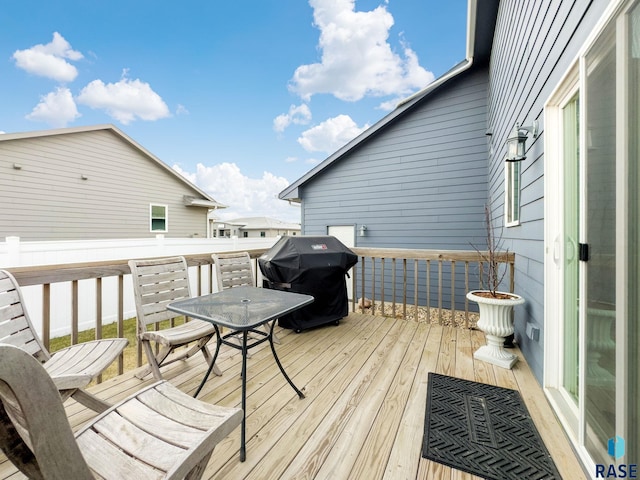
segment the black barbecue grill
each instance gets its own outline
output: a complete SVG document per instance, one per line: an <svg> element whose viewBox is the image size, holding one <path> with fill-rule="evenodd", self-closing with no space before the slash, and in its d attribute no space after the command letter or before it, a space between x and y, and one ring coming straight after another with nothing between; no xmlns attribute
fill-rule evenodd
<svg viewBox="0 0 640 480"><path fill-rule="evenodd" d="M288 236L282 238L268 251L257 260L264 279L263 287L312 295L316 299L313 303L301 309L279 318L279 325L284 328L292 329L297 332L322 325L332 323L336 324L348 314L348 302L346 284L346 273L358 260L358 256L333 236Z"/></svg>

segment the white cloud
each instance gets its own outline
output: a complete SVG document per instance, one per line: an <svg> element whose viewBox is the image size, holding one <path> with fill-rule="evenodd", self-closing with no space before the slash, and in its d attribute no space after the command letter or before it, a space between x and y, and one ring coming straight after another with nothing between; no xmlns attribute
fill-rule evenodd
<svg viewBox="0 0 640 480"><path fill-rule="evenodd" d="M83 55L79 52L72 49L69 43L58 32L54 32L52 41L46 45L38 44L28 49L15 51L13 55L17 66L29 73L48 78L61 82L71 82L77 77L78 73L76 68L64 59L75 61L82 59Z"/></svg>
<svg viewBox="0 0 640 480"><path fill-rule="evenodd" d="M213 197L217 201L230 207L216 212L221 219L226 219L255 216L264 216L292 222L300 222L300 211L299 207L289 205L288 202L278 199L278 194L290 184L285 178L276 176L268 172L264 172L262 178L250 178L244 175L235 163L223 163L208 167L198 163L195 173L186 172L175 164L173 168Z"/></svg>
<svg viewBox="0 0 640 480"><path fill-rule="evenodd" d="M395 97L391 99L381 103L377 108L384 111L389 111L394 110L401 101L406 100L407 96L398 96L400 97Z"/></svg>
<svg viewBox="0 0 640 480"><path fill-rule="evenodd" d="M26 117L29 120L45 122L55 128L59 128L67 126L67 124L80 116L76 107L72 94L68 88L59 87L53 92L41 97L40 102Z"/></svg>
<svg viewBox="0 0 640 480"><path fill-rule="evenodd" d="M138 79L133 80L126 78L126 69L120 82L106 84L101 80L94 80L84 87L78 96L77 101L94 109L103 109L113 118L126 125L137 119L153 121L170 116L168 107L159 95L148 84Z"/></svg>
<svg viewBox="0 0 640 480"><path fill-rule="evenodd" d="M320 152L332 153L350 141L370 126L368 125L359 128L354 121L347 115L342 114L327 120L302 133L297 141L306 151L313 152L315 151Z"/></svg>
<svg viewBox="0 0 640 480"><path fill-rule="evenodd" d="M355 0L309 0L314 10L314 24L321 31L318 48L321 52L321 62L298 67L288 87L307 102L314 94L329 93L342 100L356 101L368 96L406 95L425 86L434 79L434 75L420 66L416 54L403 42L403 55L396 54L388 42L389 30L394 22L392 15L388 12L385 6L379 6L372 11L355 12Z"/></svg>
<svg viewBox="0 0 640 480"><path fill-rule="evenodd" d="M311 119L311 112L307 104L302 104L298 106L291 105L289 109L288 113L277 116L273 122L273 129L277 132L283 132L291 123L304 125L308 124Z"/></svg>

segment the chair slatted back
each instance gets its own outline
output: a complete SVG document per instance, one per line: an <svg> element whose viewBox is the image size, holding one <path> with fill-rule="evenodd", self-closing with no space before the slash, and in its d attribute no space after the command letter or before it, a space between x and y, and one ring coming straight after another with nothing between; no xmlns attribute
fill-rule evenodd
<svg viewBox="0 0 640 480"><path fill-rule="evenodd" d="M188 276L188 268L184 257L178 256L158 259L142 260L130 260L129 265L131 270L138 314L138 327L140 332L146 331L146 325L174 318L179 315L166 308L169 303L182 299L191 298L191 293Z"/></svg>
<svg viewBox="0 0 640 480"><path fill-rule="evenodd" d="M42 362L46 361L52 357L46 349L36 334L25 307L22 293L15 278L8 271L0 270L0 343L13 345L22 349L35 357Z"/></svg>
<svg viewBox="0 0 640 480"><path fill-rule="evenodd" d="M248 252L237 252L239 253L219 254L212 254L212 258L215 266L218 287L218 291L239 286L255 286L255 277L253 271L251 258Z"/></svg>

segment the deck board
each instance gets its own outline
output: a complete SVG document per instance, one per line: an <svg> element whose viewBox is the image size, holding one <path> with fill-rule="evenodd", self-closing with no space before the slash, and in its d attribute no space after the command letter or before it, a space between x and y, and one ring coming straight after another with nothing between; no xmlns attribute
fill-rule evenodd
<svg viewBox="0 0 640 480"><path fill-rule="evenodd" d="M512 370L505 370L473 359L473 351L485 341L481 332L353 313L337 327L330 326L298 334L277 328L282 344L276 346L280 359L296 385L304 391L306 398L300 399L281 376L267 344L256 347L248 361L247 386L247 460L239 462L239 428L217 446L203 478L284 479L349 479L376 480L417 479L476 480L474 476L422 458L421 451L427 391L427 375L430 371L519 390L563 478L580 478L581 468L542 391L518 349L513 350L521 359ZM241 359L239 352L224 347L217 363L225 374L209 379L200 395L202 400L227 406L239 406ZM194 393L207 367L199 355L187 361L174 363L163 370L165 378L184 391ZM118 401L154 380L150 376L143 381L128 373L91 388L94 393L109 401ZM95 414L70 399L65 406L71 423L76 428ZM16 469L2 457L0 479L11 478Z"/></svg>

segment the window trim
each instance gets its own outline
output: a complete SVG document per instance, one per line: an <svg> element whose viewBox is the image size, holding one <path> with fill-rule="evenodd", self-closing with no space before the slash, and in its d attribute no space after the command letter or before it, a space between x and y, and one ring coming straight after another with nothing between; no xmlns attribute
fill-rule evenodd
<svg viewBox="0 0 640 480"><path fill-rule="evenodd" d="M169 217L168 209L168 205L164 204L157 204L153 203L149 205L149 231L152 233L168 233L168 215ZM164 221L164 229L154 229L153 224L154 220L160 219L162 217L154 217L153 212L154 207L160 207L164 209L164 215L162 218Z"/></svg>
<svg viewBox="0 0 640 480"><path fill-rule="evenodd" d="M521 192L521 162L505 162L505 192L504 209L505 227L511 227L518 226L522 223L520 222Z"/></svg>

